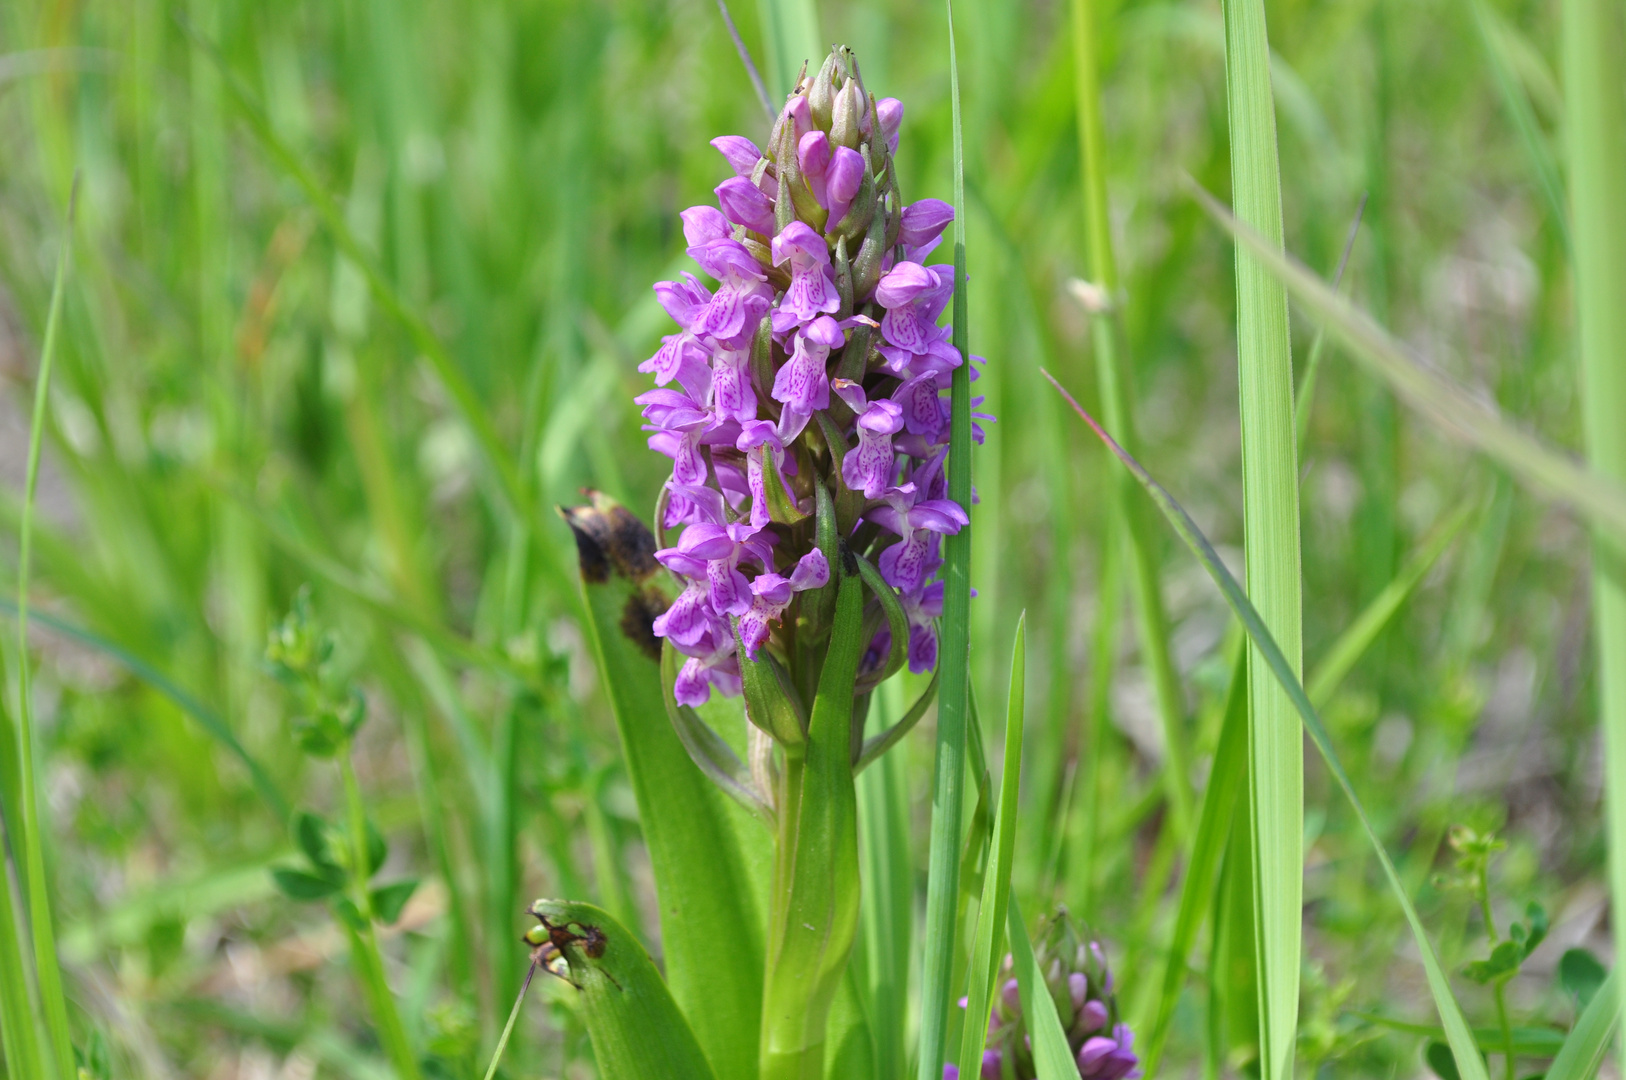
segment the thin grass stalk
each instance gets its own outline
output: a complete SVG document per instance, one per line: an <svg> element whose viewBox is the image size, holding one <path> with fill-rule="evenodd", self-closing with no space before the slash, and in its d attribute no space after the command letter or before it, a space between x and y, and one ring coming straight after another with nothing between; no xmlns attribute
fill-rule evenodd
<svg viewBox="0 0 1626 1080"><path fill-rule="evenodd" d="M1122 299L1108 210L1104 139L1097 62L1101 50L1096 23L1095 0L1071 0L1077 122L1079 130L1081 181L1089 272L1105 299L1106 310L1092 313L1091 333L1101 406L1110 428L1136 442L1131 374L1118 309ZM1193 802L1184 728L1185 714L1177 672L1170 652L1167 619L1161 595L1155 551L1143 500L1125 473L1111 471L1112 511L1127 534L1126 556L1135 603L1140 644L1163 729L1167 758L1165 776L1175 833L1184 838L1190 826Z"/></svg>
<svg viewBox="0 0 1626 1080"><path fill-rule="evenodd" d="M1588 453L1595 472L1621 481L1626 476L1626 331L1626 306L1620 292L1626 281L1626 206L1620 199L1626 188L1626 110L1619 79L1626 56L1620 5L1603 0L1565 0L1562 35L1571 206L1574 222L1577 311L1581 359L1582 405ZM1626 926L1626 567L1620 535L1594 532L1594 612L1600 721L1604 729L1607 815L1612 910L1615 926ZM1626 959L1626 942L1616 935L1616 971ZM1626 1040L1622 1040L1622 1062L1626 1065Z"/></svg>
<svg viewBox="0 0 1626 1080"><path fill-rule="evenodd" d="M4 847L0 845L0 1049L12 1072L27 1076L46 1075L44 1039L28 979L26 958L28 935L19 919L20 895L14 893L10 861L3 855ZM5 739L15 741L17 734L5 702L6 675L4 650L0 648L0 733ZM0 822L12 821L18 799L15 776L8 775L4 777L6 789L0 804Z"/></svg>
<svg viewBox="0 0 1626 1080"><path fill-rule="evenodd" d="M26 911L33 947L36 985L56 1074L72 1080L76 1071L67 1009L56 945L45 863L36 784L35 739L28 641L30 567L33 515L50 380L60 329L60 319L78 197L78 179L76 174L59 249L35 389L31 419L19 537L17 602L18 668L18 747L20 833L12 836L13 844L21 848L27 901Z"/></svg>
<svg viewBox="0 0 1626 1080"><path fill-rule="evenodd" d="M918 1080L940 1080L947 1033L947 1015L957 934L956 915L959 892L959 845L964 796L964 767L969 685L970 564L972 527L968 525L944 540L944 613L941 624L940 675L930 837L922 986L920 1048L917 1061ZM966 228L961 111L952 0L945 0L949 52L952 137L955 277L952 344L966 360L954 370L951 387L951 437L948 464L948 497L969 510L971 506L971 437L965 241Z"/></svg>
<svg viewBox="0 0 1626 1080"><path fill-rule="evenodd" d="M1246 578L1249 596L1298 677L1302 672L1302 625L1297 456L1286 288L1250 253L1238 248L1236 258L1239 385L1243 474ZM1252 648L1249 663L1250 745L1250 810L1254 842L1254 914L1260 1005L1260 1059L1262 1080L1287 1080L1292 1076L1301 946L1303 785L1302 737L1299 721L1287 692L1271 676L1261 651ZM1233 200L1237 214L1281 250L1283 230L1275 116L1263 0L1227 0L1224 7Z"/></svg>

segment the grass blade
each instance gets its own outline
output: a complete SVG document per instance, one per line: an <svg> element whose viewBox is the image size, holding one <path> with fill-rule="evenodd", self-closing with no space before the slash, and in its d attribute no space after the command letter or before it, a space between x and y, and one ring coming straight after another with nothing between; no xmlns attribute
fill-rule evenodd
<svg viewBox="0 0 1626 1080"><path fill-rule="evenodd" d="M1597 1074L1617 1024L1620 1012L1616 979L1612 976L1599 988L1563 1043L1546 1072L1546 1080L1589 1080Z"/></svg>
<svg viewBox="0 0 1626 1080"><path fill-rule="evenodd" d="M1626 105L1620 94L1619 72L1626 61L1626 29L1619 4L1603 0L1566 0L1563 7L1562 54L1565 77L1565 123L1575 239L1576 295L1581 366L1581 401L1587 448L1594 476L1605 477L1616 494L1626 477L1626 427L1620 422L1626 405L1626 308L1619 293L1626 278L1626 206L1619 197L1626 186ZM1626 917L1626 572L1621 561L1626 532L1616 526L1613 537L1594 531L1593 600L1600 722L1604 730L1607 828L1613 920L1619 926ZM1626 941L1617 936L1615 971L1626 954ZM1622 1043L1622 1062L1626 1064L1626 1043Z"/></svg>
<svg viewBox="0 0 1626 1080"><path fill-rule="evenodd" d="M34 1007L27 974L27 948L28 934L19 918L21 898L14 893L10 861L0 853L0 1049L10 1070L25 1076L47 1076L43 1046L46 1042ZM5 775L4 801L0 806L0 821L15 821L18 776ZM14 744L17 734L5 701L6 695L0 691L0 736ZM0 688L6 687L4 653L0 649ZM8 755L4 765L9 773L15 770L15 761Z"/></svg>
<svg viewBox="0 0 1626 1080"><path fill-rule="evenodd" d="M665 715L664 692L658 663L623 632L658 566L651 557L655 544L642 523L608 497L596 495L592 505L567 512L580 552L588 631L615 718L657 884L663 945L672 993L694 1025L695 1035L721 1076L729 1078L755 1075L762 1004L762 920L750 899L754 893L744 861L750 857L731 828L723 798L694 766ZM716 926L729 926L730 947L717 948ZM748 835L766 840L766 834L753 827Z"/></svg>
<svg viewBox="0 0 1626 1080"><path fill-rule="evenodd" d="M1008 929L1014 968L1018 983L1022 1014L1026 1018L1032 1043L1038 1080L1076 1080L1080 1071L1073 1058L1055 1006L1036 962L1030 938L1017 903L1011 902L1008 909ZM974 1076L979 1074L962 1072L962 1076Z"/></svg>
<svg viewBox="0 0 1626 1080"><path fill-rule="evenodd" d="M918 1071L919 1080L940 1080L945 1049L947 1018L956 934L956 915L959 886L959 845L963 810L966 719L969 698L970 566L971 525L944 539L944 612L941 624L940 678L930 835ZM948 28L955 215L954 252L953 343L962 358L969 358L966 284L964 154L952 0L944 0ZM951 430L948 476L948 496L962 507L971 508L971 437L969 359L954 369L952 379Z"/></svg>
<svg viewBox="0 0 1626 1080"><path fill-rule="evenodd" d="M967 1000L959 1059L960 1076L968 1078L979 1075L981 1066L1009 898L1020 781L1025 702L1025 611L1019 619L1015 634L1008 700L1001 784L993 831L993 843L984 877L974 942L970 958Z"/></svg>
<svg viewBox="0 0 1626 1080"><path fill-rule="evenodd" d="M770 98L784 104L783 97L792 91L803 64L822 57L826 50L821 44L816 10L812 0L759 0L759 11L765 38Z"/></svg>
<svg viewBox="0 0 1626 1080"><path fill-rule="evenodd" d="M1297 452L1287 294L1259 261L1239 249L1236 256L1238 362L1244 504L1245 563L1249 594L1297 679L1302 667L1302 596ZM1303 743L1288 694L1265 676L1263 656L1250 650L1248 685L1250 725L1250 812L1254 836L1255 925L1260 993L1260 1059L1262 1080L1291 1080L1298 1012L1303 868ZM1282 249L1283 232L1277 138L1264 0L1226 0L1223 6L1233 196L1239 218L1259 231L1266 246Z"/></svg>
<svg viewBox="0 0 1626 1080"><path fill-rule="evenodd" d="M900 754L886 754L856 778L863 880L860 933L867 973L868 993L878 1077L902 1078L906 1070L907 1044L905 1035L907 996L912 948L913 874L905 764ZM892 680L878 688L870 712L874 730L894 721L904 706L900 680Z"/></svg>
<svg viewBox="0 0 1626 1080"><path fill-rule="evenodd" d="M1204 566L1247 631L1268 672L1282 688L1348 800L1377 855L1416 940L1434 1000L1462 1076L1468 1080L1488 1080L1486 1070L1439 959L1395 867L1364 808L1309 697L1254 606L1193 521L1167 491L1131 457L1052 379L1056 388L1150 494L1185 543Z"/></svg>
<svg viewBox="0 0 1626 1080"><path fill-rule="evenodd" d="M1626 478L1589 470L1498 417L1456 383L1425 367L1371 318L1338 295L1309 270L1267 243L1258 232L1236 219L1211 195L1193 185L1194 195L1207 211L1292 291L1301 304L1347 346L1352 358L1383 379L1418 411L1447 434L1485 454L1533 489L1567 503L1595 523L1626 537ZM1614 314L1615 320L1626 320L1626 313Z"/></svg>
<svg viewBox="0 0 1626 1080"><path fill-rule="evenodd" d="M18 687L17 762L20 829L9 838L20 851L27 902L26 913L32 939L37 991L56 1074L71 1080L76 1068L58 957L44 858L42 827L40 823L28 635L32 524L51 373L56 351L78 193L77 175L70 196L57 260L35 388L30 427L19 538L17 601Z"/></svg>

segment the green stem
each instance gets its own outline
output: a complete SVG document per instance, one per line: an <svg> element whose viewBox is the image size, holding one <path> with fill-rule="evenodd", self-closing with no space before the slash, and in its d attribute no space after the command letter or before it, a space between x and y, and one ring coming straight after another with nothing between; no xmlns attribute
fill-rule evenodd
<svg viewBox="0 0 1626 1080"><path fill-rule="evenodd" d="M1495 986L1493 993L1505 1049L1507 1080L1515 1080L1515 1057L1512 1031L1505 999L1505 983L1499 982Z"/></svg>
<svg viewBox="0 0 1626 1080"><path fill-rule="evenodd" d="M352 957L374 1016L379 1040L399 1080L421 1080L418 1063L389 985L373 922L369 890L367 825L364 802L347 746L339 756L346 801L351 847L351 900L359 916L355 924L342 917L350 938Z"/></svg>
<svg viewBox="0 0 1626 1080"><path fill-rule="evenodd" d="M29 589L33 515L49 385L56 347L77 197L76 175L56 267L33 403L19 535L17 603L19 690L18 761L22 852L24 859L27 897L26 914L32 936L37 986L56 1074L72 1080L76 1072L67 1010L54 934L36 787L35 744L28 645ZM10 933L12 924L0 929Z"/></svg>

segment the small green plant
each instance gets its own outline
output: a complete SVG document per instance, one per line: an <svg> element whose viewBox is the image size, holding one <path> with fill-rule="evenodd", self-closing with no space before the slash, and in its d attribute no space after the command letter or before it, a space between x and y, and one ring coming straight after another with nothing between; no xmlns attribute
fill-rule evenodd
<svg viewBox="0 0 1626 1080"><path fill-rule="evenodd" d="M304 861L301 867L276 867L271 874L282 895L299 902L327 902L349 939L353 964L367 994L382 1044L401 1080L415 1080L421 1073L387 981L375 927L396 922L418 883L414 880L374 884L388 854L386 839L368 818L351 757L353 742L367 715L365 696L352 684L336 685L331 668L334 641L313 616L309 588L300 588L287 615L271 632L264 657L274 677L286 687L295 705L290 727L301 749L313 759L336 762L342 778L345 802L343 823L338 825L311 811L296 811L289 829Z"/></svg>

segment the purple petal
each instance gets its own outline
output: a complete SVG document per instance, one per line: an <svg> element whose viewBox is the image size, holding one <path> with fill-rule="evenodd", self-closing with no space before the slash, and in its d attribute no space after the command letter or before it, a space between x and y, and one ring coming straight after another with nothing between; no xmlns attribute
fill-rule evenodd
<svg viewBox="0 0 1626 1080"><path fill-rule="evenodd" d="M954 218L954 211L951 205L941 200L929 198L920 200L903 209L899 240L907 246L917 247L939 237L945 228Z"/></svg>
<svg viewBox="0 0 1626 1080"><path fill-rule="evenodd" d="M896 98L883 98L876 103L876 111L889 151L895 152L898 141L904 105Z"/></svg>
<svg viewBox="0 0 1626 1080"><path fill-rule="evenodd" d="M1085 1034L1090 1034L1101 1029L1106 1025L1108 1018L1108 1009L1104 1002L1097 1000L1092 1000L1083 1004L1079 1011L1078 1029Z"/></svg>
<svg viewBox="0 0 1626 1080"><path fill-rule="evenodd" d="M846 147L839 147L834 150L829 168L826 175L826 192L830 214L829 223L832 227L844 217L863 180L865 171L862 156L856 151Z"/></svg>
<svg viewBox="0 0 1626 1080"><path fill-rule="evenodd" d="M775 227L773 205L766 195L747 179L736 176L724 181L715 191L724 214L728 220L761 234L772 235Z"/></svg>
<svg viewBox="0 0 1626 1080"><path fill-rule="evenodd" d="M910 304L924 292L937 286L938 279L934 272L917 263L901 262L879 280L875 294L876 301L889 310L903 307Z"/></svg>
<svg viewBox="0 0 1626 1080"><path fill-rule="evenodd" d="M681 212L685 237L689 247L698 247L715 240L728 238L732 231L723 213L714 207L702 205L688 208Z"/></svg>
<svg viewBox="0 0 1626 1080"><path fill-rule="evenodd" d="M751 140L742 136L720 136L711 140L711 145L718 150L739 177L749 179L762 157L761 152Z"/></svg>

